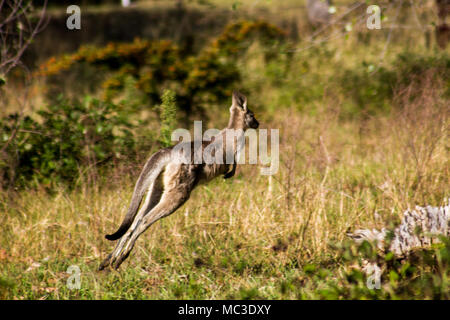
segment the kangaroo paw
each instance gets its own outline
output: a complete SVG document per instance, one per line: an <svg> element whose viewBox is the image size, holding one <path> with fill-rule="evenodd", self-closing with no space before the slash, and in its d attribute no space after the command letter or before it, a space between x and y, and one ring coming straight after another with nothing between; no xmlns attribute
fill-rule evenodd
<svg viewBox="0 0 450 320"><path fill-rule="evenodd" d="M98 269L98 271L102 271L103 270L110 265L110 263L112 255L110 253L103 261L100 265Z"/></svg>

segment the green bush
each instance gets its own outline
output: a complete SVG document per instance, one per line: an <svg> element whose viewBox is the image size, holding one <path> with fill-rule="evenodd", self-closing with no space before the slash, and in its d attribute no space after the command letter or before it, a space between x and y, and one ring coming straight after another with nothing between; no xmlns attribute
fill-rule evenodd
<svg viewBox="0 0 450 320"><path fill-rule="evenodd" d="M0 126L2 134L0 138L0 149L4 152L0 153L0 182L4 187L42 184L48 188L62 182L73 184L80 173L90 172L114 159L128 157L133 154L134 139L131 130L131 125L126 116L121 113L119 106L88 97L81 102L59 99L59 103L50 105L44 110L39 111L40 122L28 116L22 119L18 114L12 114L0 120Z"/></svg>
<svg viewBox="0 0 450 320"><path fill-rule="evenodd" d="M396 89L400 89L407 86L414 81L425 81L427 73L433 73L434 80L442 80L445 84L450 84L450 56L446 54L431 56L425 56L409 53L403 53L398 55L391 65L387 66L382 66L378 68L374 65L364 62L360 68L346 69L342 70L338 75L337 82L343 94L350 95L352 104L351 106L347 106L346 112L353 115L362 113L370 115L374 115L378 112L389 111L392 106L392 100ZM450 96L450 86L447 86L447 90L446 94Z"/></svg>

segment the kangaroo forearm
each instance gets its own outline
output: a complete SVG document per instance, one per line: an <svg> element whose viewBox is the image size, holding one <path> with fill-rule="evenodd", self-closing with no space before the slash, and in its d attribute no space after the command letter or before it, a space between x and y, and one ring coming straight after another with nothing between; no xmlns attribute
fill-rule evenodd
<svg viewBox="0 0 450 320"><path fill-rule="evenodd" d="M237 166L235 162L232 167L231 171L228 172L224 174L224 179L228 179L234 176L235 175L236 167Z"/></svg>

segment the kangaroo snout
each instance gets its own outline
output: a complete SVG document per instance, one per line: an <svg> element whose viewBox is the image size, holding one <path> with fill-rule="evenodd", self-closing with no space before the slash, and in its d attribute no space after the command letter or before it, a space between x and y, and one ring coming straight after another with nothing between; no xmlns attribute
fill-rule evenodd
<svg viewBox="0 0 450 320"><path fill-rule="evenodd" d="M250 123L250 128L255 129L257 129L259 127L259 123L256 119Z"/></svg>

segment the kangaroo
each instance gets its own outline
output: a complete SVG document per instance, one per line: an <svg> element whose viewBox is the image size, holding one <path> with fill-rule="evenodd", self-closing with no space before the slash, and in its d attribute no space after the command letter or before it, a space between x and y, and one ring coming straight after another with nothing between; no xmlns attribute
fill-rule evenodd
<svg viewBox="0 0 450 320"><path fill-rule="evenodd" d="M435 30L436 37L436 41L438 45L441 49L445 49L447 45L450 40L450 26L446 21L447 16L450 15L450 0L436 0L436 4L438 11L438 16L439 20Z"/></svg>
<svg viewBox="0 0 450 320"><path fill-rule="evenodd" d="M109 266L118 269L121 264L129 255L138 237L156 221L173 213L188 200L193 189L200 184L205 183L221 175L226 179L231 178L235 174L237 159L238 143L223 143L230 132L239 132L238 139L243 137L245 131L250 128L257 129L259 124L253 113L247 106L247 98L238 91L234 91L232 97L232 104L230 108L230 117L227 127L221 131L209 141L202 141L196 151L193 147L195 142L180 142L174 146L162 149L152 155L145 164L135 185L130 206L122 223L116 232L105 236L109 241L120 239L114 249L100 265L99 271ZM212 146L219 148L225 160L226 154L232 152L233 160L231 164L224 161L217 161L213 164L206 161L194 161L196 152L202 152L207 148ZM187 154L182 144L191 144L191 154ZM213 152L218 157L222 157L219 152ZM181 158L190 160L180 162Z"/></svg>

